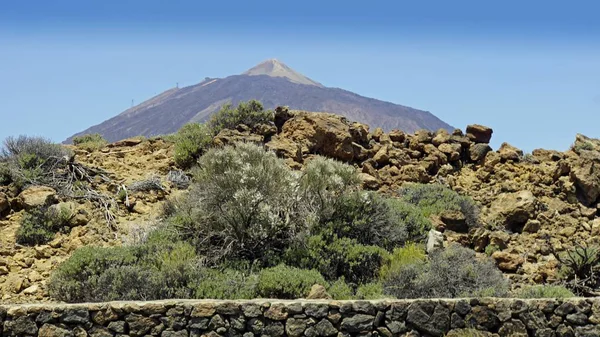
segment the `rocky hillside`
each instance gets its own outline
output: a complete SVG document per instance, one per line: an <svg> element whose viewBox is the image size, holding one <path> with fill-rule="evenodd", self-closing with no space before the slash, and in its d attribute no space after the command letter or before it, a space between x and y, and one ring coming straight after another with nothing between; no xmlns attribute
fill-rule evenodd
<svg viewBox="0 0 600 337"><path fill-rule="evenodd" d="M444 184L461 193L471 196L480 206L480 226L468 227L464 215L456 212L447 212L433 219L436 229L443 234L445 242L456 242L492 257L515 286L553 281L556 277L558 262L554 253L582 242L598 241L600 222L598 215L598 200L600 196L600 141L578 135L571 150L565 152L537 149L528 155L506 143L494 151L488 144L493 133L491 128L472 124L464 130L419 131L411 134L396 130L385 132L380 128L371 129L366 125L333 114L304 112L277 108L274 125L260 125L253 128L241 125L234 129L224 129L212 140L215 146L241 141L261 143L287 161L289 166L299 169L317 154L353 164L360 173L363 187L393 195L407 182ZM132 184L156 175L163 180L163 190L130 194L127 207L125 200L120 200L115 227L108 228L102 212L88 203L62 200L49 188L33 186L21 192L12 186L0 187L0 227L4 235L0 239L0 290L4 302L48 301L45 286L51 271L77 248L86 245L116 245L135 236L137 227L151 225L160 212L162 199L179 192L165 180L167 173L174 168L172 145L163 139L131 139L112 144L100 150L89 152L76 149L75 160L108 172L112 182L94 181L96 189L117 196L119 186ZM14 237L24 210L49 200L54 203L66 202L76 211L69 228L47 245L28 247L16 244Z"/></svg>
<svg viewBox="0 0 600 337"><path fill-rule="evenodd" d="M319 83L310 79L277 60L269 60L250 69L243 74L220 78L208 78L200 83L188 87L170 89L110 119L74 135L98 133L111 142L139 135L148 136L164 135L175 132L183 125L191 121L204 122L224 104L229 102L236 105L240 102L258 98L268 109L283 105L309 111L324 111L343 115L350 119L388 130L400 129L410 133L420 129L436 130L440 128L451 129L450 125L442 121L429 112L361 96L342 89L325 87ZM66 142L72 142L71 136Z"/></svg>

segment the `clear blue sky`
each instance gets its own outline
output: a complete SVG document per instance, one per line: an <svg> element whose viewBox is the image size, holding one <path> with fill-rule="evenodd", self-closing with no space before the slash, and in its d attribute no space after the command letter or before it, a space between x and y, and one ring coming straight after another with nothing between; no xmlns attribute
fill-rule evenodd
<svg viewBox="0 0 600 337"><path fill-rule="evenodd" d="M463 128L473 122L494 127L493 148L506 141L527 151L540 147L564 150L571 144L577 132L600 138L600 4L596 1L465 1L287 1L175 1L142 0L96 1L46 0L41 1L3 1L0 5L0 138L17 134L43 135L59 142L74 133L112 117L130 106L132 98L136 104L179 83L183 86L197 83L205 77L221 77L240 73L265 59L276 58L324 85L343 88L364 95L430 111L453 126Z"/></svg>

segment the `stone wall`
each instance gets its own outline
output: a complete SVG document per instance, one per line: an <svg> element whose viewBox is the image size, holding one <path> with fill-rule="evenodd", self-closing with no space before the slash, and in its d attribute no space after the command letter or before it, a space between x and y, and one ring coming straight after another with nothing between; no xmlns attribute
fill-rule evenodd
<svg viewBox="0 0 600 337"><path fill-rule="evenodd" d="M600 298L588 299L548 300L490 299L448 300L341 301L269 301L265 300L237 301L179 300L147 302L119 302L88 304L58 304L14 305L0 306L0 319L3 336L90 336L95 337L124 336L163 336L167 337L208 336L212 337L225 336L253 337L258 336L334 336L338 337L353 336L546 336L600 336ZM479 334L467 329L481 330Z"/></svg>

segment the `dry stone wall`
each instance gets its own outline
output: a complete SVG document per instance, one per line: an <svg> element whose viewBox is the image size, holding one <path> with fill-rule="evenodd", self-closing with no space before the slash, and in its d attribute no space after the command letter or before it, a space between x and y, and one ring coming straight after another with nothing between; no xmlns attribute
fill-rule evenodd
<svg viewBox="0 0 600 337"><path fill-rule="evenodd" d="M175 337L208 336L236 336L243 337L266 336L314 337L321 336L343 337L350 336L416 336L545 336L549 337L584 336L600 336L600 298L559 300L546 300L492 299L360 301L292 301L262 300L240 301L178 300L147 302L119 302L84 304L58 304L12 305L0 306L0 317L2 336L48 336L66 337L154 336Z"/></svg>

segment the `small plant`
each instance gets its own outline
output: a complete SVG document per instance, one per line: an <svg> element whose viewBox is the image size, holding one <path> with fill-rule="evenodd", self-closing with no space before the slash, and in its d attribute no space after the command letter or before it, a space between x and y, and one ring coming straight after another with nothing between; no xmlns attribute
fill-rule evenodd
<svg viewBox="0 0 600 337"><path fill-rule="evenodd" d="M589 296L595 296L600 286L600 277L598 272L600 271L600 247L595 245L580 244L561 253L553 252L560 264L559 275L565 282L565 286L578 295Z"/></svg>
<svg viewBox="0 0 600 337"><path fill-rule="evenodd" d="M258 281L257 290L258 296L266 298L293 299L306 297L314 284L319 284L324 286L328 285L322 275L316 270L307 270L291 267L284 265L278 265L278 266L262 270L258 276Z"/></svg>
<svg viewBox="0 0 600 337"><path fill-rule="evenodd" d="M135 182L129 185L128 190L132 192L139 192L160 191L165 191L161 180L159 176L154 175L147 179Z"/></svg>
<svg viewBox="0 0 600 337"><path fill-rule="evenodd" d="M67 207L53 208L42 206L26 211L21 220L19 229L17 230L16 237L16 242L23 245L35 245L44 244L52 240L57 232L63 227L67 225L72 215L71 211Z"/></svg>
<svg viewBox="0 0 600 337"><path fill-rule="evenodd" d="M424 247L421 245L413 243L409 243L403 247L395 249L391 255L387 263L382 268L380 272L380 278L385 280L388 276L399 272L403 268L408 265L418 264L423 263L427 260L427 256Z"/></svg>
<svg viewBox="0 0 600 337"><path fill-rule="evenodd" d="M333 299L338 300L349 300L354 298L354 294L352 289L345 281L344 277L342 277L330 284L329 288L327 288L327 293L331 295Z"/></svg>
<svg viewBox="0 0 600 337"><path fill-rule="evenodd" d="M73 144L79 148L83 149L87 151L93 151L98 150L104 147L108 142L100 134L97 133L93 134L88 134L80 136L73 137Z"/></svg>
<svg viewBox="0 0 600 337"><path fill-rule="evenodd" d="M485 253L487 256L491 256L494 252L499 251L500 251L500 248L496 245L490 244L488 245L487 245L485 249Z"/></svg>
<svg viewBox="0 0 600 337"><path fill-rule="evenodd" d="M563 286L551 285L538 285L536 286L531 286L523 288L515 294L515 297L522 298L565 298L576 297L570 290Z"/></svg>
<svg viewBox="0 0 600 337"><path fill-rule="evenodd" d="M263 104L256 100L251 100L247 102L241 102L235 108L230 104L223 105L218 112L214 114L208 124L214 136L224 129L234 129L241 124L252 128L257 125L261 124L265 124L273 122L274 116L273 111L269 110L264 110Z"/></svg>
<svg viewBox="0 0 600 337"><path fill-rule="evenodd" d="M583 142L576 142L572 147L572 148L575 152L579 153L582 151L590 151L594 150L594 146L592 143L585 141Z"/></svg>
<svg viewBox="0 0 600 337"><path fill-rule="evenodd" d="M167 176L167 181L171 183L174 186L179 189L187 189L191 183L191 179L183 171L179 170L170 170Z"/></svg>
<svg viewBox="0 0 600 337"><path fill-rule="evenodd" d="M251 299L257 297L256 289L258 282L258 276L253 274L248 275L240 271L230 269L226 269L222 271L207 268L202 270L199 276L199 280L194 290L194 297L201 299Z"/></svg>
<svg viewBox="0 0 600 337"><path fill-rule="evenodd" d="M171 138L174 143L174 159L177 166L184 169L189 168L195 164L198 159L208 147L212 140L209 129L205 125L197 123L190 123L185 125L176 133Z"/></svg>

